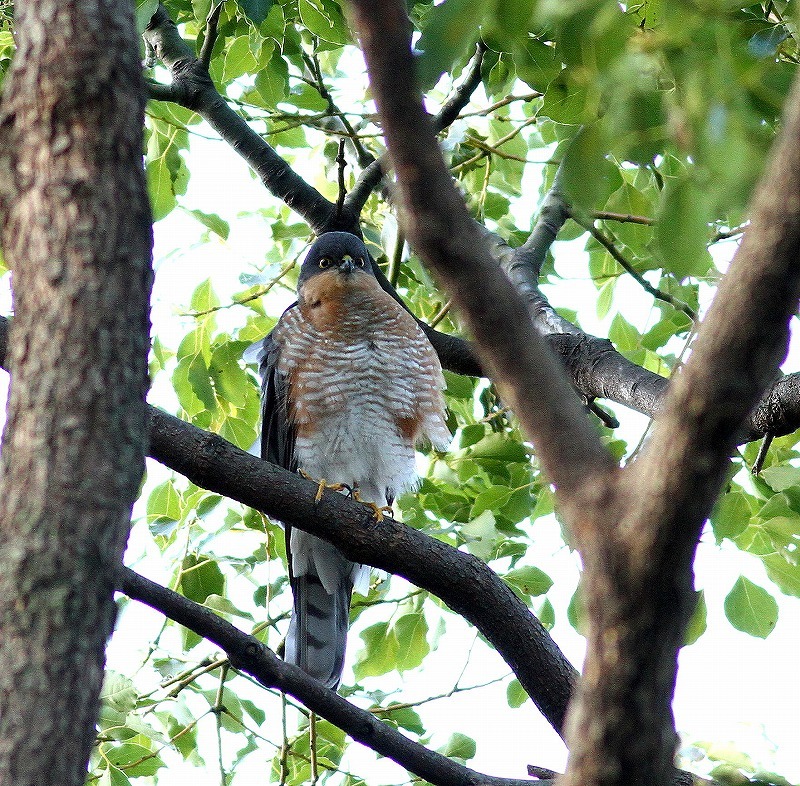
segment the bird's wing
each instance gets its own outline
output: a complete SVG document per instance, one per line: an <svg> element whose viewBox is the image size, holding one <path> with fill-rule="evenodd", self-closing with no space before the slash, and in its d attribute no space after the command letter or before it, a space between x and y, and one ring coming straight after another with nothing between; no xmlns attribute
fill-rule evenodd
<svg viewBox="0 0 800 786"><path fill-rule="evenodd" d="M360 567L345 559L334 546L310 534L286 525L285 530L290 582L293 595L293 611L284 651L285 660L297 666L330 688L336 688L340 682L344 661L349 621L349 610L354 577ZM262 385L262 418L261 457L272 463L292 471L298 468L295 447L296 430L291 421L289 407L291 391L288 378L279 368L281 347L272 331L264 340L258 356Z"/></svg>
<svg viewBox="0 0 800 786"><path fill-rule="evenodd" d="M297 462L294 454L295 430L291 422L288 409L289 395L289 383L286 375L279 371L280 346L275 339L273 330L264 340L259 355L259 369L262 381L262 415L261 458L291 471L297 470Z"/></svg>

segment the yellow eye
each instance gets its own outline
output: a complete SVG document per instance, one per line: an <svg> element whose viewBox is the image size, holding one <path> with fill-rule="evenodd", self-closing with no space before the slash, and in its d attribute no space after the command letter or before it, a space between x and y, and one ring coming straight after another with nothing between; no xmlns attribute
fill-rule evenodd
<svg viewBox="0 0 800 786"><path fill-rule="evenodd" d="M332 263L331 259L327 258L328 257L324 257L320 259L318 264L320 268L324 269L329 267Z"/></svg>
<svg viewBox="0 0 800 786"><path fill-rule="evenodd" d="M365 266L365 260L361 257L359 257L356 261L356 265L360 268L364 268Z"/></svg>

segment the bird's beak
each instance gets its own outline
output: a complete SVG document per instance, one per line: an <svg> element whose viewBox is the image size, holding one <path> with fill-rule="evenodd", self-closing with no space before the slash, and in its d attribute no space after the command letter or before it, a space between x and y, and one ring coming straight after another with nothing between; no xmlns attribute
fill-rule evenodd
<svg viewBox="0 0 800 786"><path fill-rule="evenodd" d="M355 268L355 264L353 259L351 255L347 254L341 258L338 266L340 271L345 274L350 274L354 272Z"/></svg>

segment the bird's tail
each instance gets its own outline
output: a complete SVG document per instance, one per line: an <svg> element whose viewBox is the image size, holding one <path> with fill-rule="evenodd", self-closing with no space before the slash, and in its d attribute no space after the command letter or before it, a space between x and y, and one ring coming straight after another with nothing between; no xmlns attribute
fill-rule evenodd
<svg viewBox="0 0 800 786"><path fill-rule="evenodd" d="M349 623L349 611L354 578L360 566L347 560L330 544L294 528L290 535L291 580L294 606L285 645L285 660L295 665L330 688L336 688L340 681L344 663Z"/></svg>

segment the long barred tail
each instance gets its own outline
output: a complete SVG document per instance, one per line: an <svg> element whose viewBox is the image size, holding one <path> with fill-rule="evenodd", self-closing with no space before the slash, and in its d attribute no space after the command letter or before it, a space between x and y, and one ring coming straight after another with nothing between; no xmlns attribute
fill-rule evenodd
<svg viewBox="0 0 800 786"><path fill-rule="evenodd" d="M333 545L294 528L288 538L289 545L293 599L293 612L285 645L285 660L295 665L330 688L336 688L340 682L344 663L349 623L349 612L354 576L360 566L345 559Z"/></svg>

